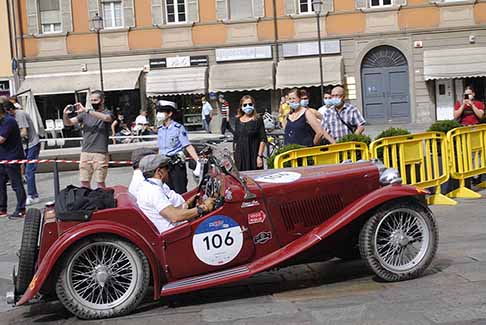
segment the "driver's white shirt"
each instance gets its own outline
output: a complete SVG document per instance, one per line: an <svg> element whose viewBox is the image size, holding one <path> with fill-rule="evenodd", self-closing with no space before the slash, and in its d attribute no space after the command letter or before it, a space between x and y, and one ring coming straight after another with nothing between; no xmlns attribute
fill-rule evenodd
<svg viewBox="0 0 486 325"><path fill-rule="evenodd" d="M133 195L136 199L138 197L138 193L143 184L146 183L142 173L140 169L136 169L133 173L132 179L128 189L129 193ZM184 198L179 194L169 188L170 187L163 182L162 187L164 192L171 202L174 207L178 207L182 206L185 202Z"/></svg>
<svg viewBox="0 0 486 325"><path fill-rule="evenodd" d="M168 219L160 215L161 211L170 206L176 207L181 205L184 201L182 197L170 189L167 191L168 188L160 179L150 178L143 181L136 196L137 200L137 205L156 227L160 233L169 230L180 223L173 223ZM174 192L177 195L173 195Z"/></svg>

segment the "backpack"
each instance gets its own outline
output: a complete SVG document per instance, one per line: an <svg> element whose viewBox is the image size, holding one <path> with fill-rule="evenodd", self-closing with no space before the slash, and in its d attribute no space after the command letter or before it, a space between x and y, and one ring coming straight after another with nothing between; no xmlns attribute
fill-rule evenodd
<svg viewBox="0 0 486 325"><path fill-rule="evenodd" d="M114 190L112 189L107 190L98 188L96 190L70 185L61 191L56 199L55 205L56 215L57 219L63 221L88 221L91 217L92 213L99 210L107 209L116 207L116 202L114 196Z"/></svg>

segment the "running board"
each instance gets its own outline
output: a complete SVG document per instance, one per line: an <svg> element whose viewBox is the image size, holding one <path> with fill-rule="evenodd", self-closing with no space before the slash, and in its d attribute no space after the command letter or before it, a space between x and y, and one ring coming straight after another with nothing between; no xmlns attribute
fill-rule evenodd
<svg viewBox="0 0 486 325"><path fill-rule="evenodd" d="M171 295L201 289L223 284L227 282L231 282L246 278L252 275L247 265L238 267L218 272L171 282L163 286L161 292L161 296Z"/></svg>

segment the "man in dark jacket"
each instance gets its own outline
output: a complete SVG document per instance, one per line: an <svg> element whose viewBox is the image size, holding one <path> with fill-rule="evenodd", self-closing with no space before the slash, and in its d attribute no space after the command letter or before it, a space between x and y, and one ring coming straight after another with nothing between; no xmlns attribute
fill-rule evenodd
<svg viewBox="0 0 486 325"><path fill-rule="evenodd" d="M16 194L17 201L17 205L14 213L8 216L11 219L22 218L25 214L25 207L26 195L22 180L20 164L0 164L0 218L7 216L7 188L6 184L8 179L10 179L12 187ZM24 153L22 145L22 141L19 128L16 120L7 113L3 103L0 103L0 160L15 160L24 159Z"/></svg>

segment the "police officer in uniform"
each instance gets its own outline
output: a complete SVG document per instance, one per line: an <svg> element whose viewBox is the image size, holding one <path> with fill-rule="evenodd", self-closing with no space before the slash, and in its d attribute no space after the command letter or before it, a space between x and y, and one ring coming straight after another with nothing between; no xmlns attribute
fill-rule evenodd
<svg viewBox="0 0 486 325"><path fill-rule="evenodd" d="M184 148L193 160L198 162L199 158L195 149L189 142L187 131L184 126L171 119L176 110L176 103L169 101L161 100L158 102L157 115L157 120L160 125L157 134L157 142L159 150L159 154L170 157L172 162L169 168L169 180L167 184L171 189L180 194L187 192L187 172L185 160Z"/></svg>

